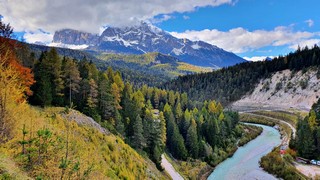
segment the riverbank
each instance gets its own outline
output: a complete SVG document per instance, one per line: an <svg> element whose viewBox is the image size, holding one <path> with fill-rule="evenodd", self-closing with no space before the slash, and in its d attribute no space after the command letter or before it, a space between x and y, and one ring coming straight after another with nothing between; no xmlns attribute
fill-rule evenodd
<svg viewBox="0 0 320 180"><path fill-rule="evenodd" d="M282 156L280 154L280 148L278 147L271 150L273 151L269 153L261 158L260 164L263 169L269 173L274 175L279 178L287 180L292 179L298 179L305 180L309 178L307 177L298 171L293 164L294 160L289 154L286 154Z"/></svg>
<svg viewBox="0 0 320 180"><path fill-rule="evenodd" d="M176 160L172 158L169 156L167 156L168 161L169 161L177 172L186 179L199 179L203 180L207 179L209 175L213 172L214 168L214 167L200 160L190 159L187 161L182 161ZM217 165L227 159L231 157L232 157L239 147L243 146L252 140L256 138L262 133L263 129L260 127L250 125L246 124L239 124L239 128L240 128L243 134L239 140L238 141L238 145L234 148L223 158L221 160Z"/></svg>
<svg viewBox="0 0 320 180"><path fill-rule="evenodd" d="M298 111L294 112L276 111L254 111L252 112L241 113L240 116L241 121L246 122L253 122L277 127L279 129L282 139L281 148L285 150L286 154L280 156L280 147L276 148L261 159L260 166L266 171L274 175L283 179L308 179L310 168L311 167L303 164L299 164L294 161L295 152L291 150L288 146L292 135L294 137L296 133L295 125L299 118L302 118L305 113Z"/></svg>
<svg viewBox="0 0 320 180"><path fill-rule="evenodd" d="M255 125L263 128L263 132L256 138L248 143L244 146L239 148L231 158L229 158L217 166L213 172L208 178L209 179L251 179L268 179L275 180L276 178L264 171L260 168L259 163L261 157L269 153L273 148L277 146L281 143L280 136L279 132L274 128L268 126L262 125Z"/></svg>
<svg viewBox="0 0 320 180"><path fill-rule="evenodd" d="M281 144L287 146L289 143L291 136L291 134L295 135L295 129L288 123L274 118L265 116L263 115L255 114L247 112L248 113L240 113L240 121L242 122L253 123L262 124L268 126L277 128L277 130L279 130L281 136L282 142Z"/></svg>

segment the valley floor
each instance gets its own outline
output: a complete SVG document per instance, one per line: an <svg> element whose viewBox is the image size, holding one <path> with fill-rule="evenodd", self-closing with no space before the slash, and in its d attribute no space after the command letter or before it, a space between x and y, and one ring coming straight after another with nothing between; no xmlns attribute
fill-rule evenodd
<svg viewBox="0 0 320 180"><path fill-rule="evenodd" d="M251 116L263 118L274 121L277 124L281 124L289 127L294 137L296 133L296 127L290 123L283 119L271 117L267 115L255 114L255 112L268 111L272 113L273 112L279 112L279 110L283 111L284 112L291 113L296 112L294 113L300 112L297 114L301 115L305 115L307 111L303 110L305 109L293 110L292 108L286 109L283 107L281 108L273 106L258 106L253 105L249 106L239 106L239 104L237 104L238 106L233 105L232 108L245 114L249 114ZM294 165L297 170L301 173L308 177L311 177L313 180L316 176L320 176L320 167L313 165L302 164L294 161ZM282 134L282 142L281 144L286 147L289 143L290 139L291 138L287 135ZM288 132L285 134L289 134Z"/></svg>

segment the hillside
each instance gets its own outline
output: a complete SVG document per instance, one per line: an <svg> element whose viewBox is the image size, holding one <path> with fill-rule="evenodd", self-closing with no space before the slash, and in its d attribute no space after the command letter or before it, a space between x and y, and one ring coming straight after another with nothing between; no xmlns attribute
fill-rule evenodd
<svg viewBox="0 0 320 180"><path fill-rule="evenodd" d="M0 177L10 177L14 179L26 178L27 177L34 178L39 177L53 179L61 176L64 169L64 177L74 178L97 179L115 178L126 179L168 179L165 175L158 171L154 164L150 160L146 160L142 157L128 145L124 143L122 139L112 134L96 123L93 119L73 110L68 112L63 108L48 108L44 109L31 107L28 105L25 104L15 107L15 111L20 113L15 115L15 130L13 134L14 138L4 144L1 144L0 153ZM45 137L39 135L43 131L47 131L49 134L45 142ZM68 158L64 168L61 168L66 154L68 150ZM27 142L24 151L21 141ZM40 152L41 148L46 148L46 151ZM25 135L22 129L25 129ZM15 169L11 168L14 165Z"/></svg>
<svg viewBox="0 0 320 180"><path fill-rule="evenodd" d="M147 86L135 87L129 82L124 82L120 73L108 67L107 71L99 71L94 63L84 59L78 60L67 57L61 57L55 48L41 52L39 59L33 53L27 54L22 54L15 41L0 37L3 43L0 47L0 131L0 146L6 154L5 159L11 158L12 166L5 163L0 173L10 177L10 167L20 167L28 176L49 179L57 178L68 179L75 176L80 179L90 179L89 175L97 179L105 179L105 177L125 179L144 179L161 178L157 170L152 170L152 165L160 169L161 156L166 150L176 159L184 161L192 159L205 161L211 165L216 165L232 154L237 148L237 141L244 136L245 129L238 124L239 118L237 112L225 111L220 103L210 101L194 104L190 101L186 93L175 92ZM160 54L154 53L144 60L153 62L155 58L166 63L167 58ZM79 113L68 109L63 110L57 107L72 107L93 118L85 117ZM25 102L45 108L46 110L30 108ZM31 65L32 69L21 66L20 62ZM127 149L129 144L136 152ZM178 63L173 58L168 62ZM138 153L142 155L146 159L140 159ZM123 140L111 134L118 134ZM155 165L151 164L147 159L152 160ZM70 119L77 121L68 123ZM92 128L82 128L88 126Z"/></svg>
<svg viewBox="0 0 320 180"><path fill-rule="evenodd" d="M210 67L213 68L231 66L245 61L244 59L230 52L228 52L218 47L202 41L191 41L187 39L179 39L164 31L150 24L142 22L138 25L129 27L124 27L120 28L114 27L107 27L101 35L87 33L75 30L67 29L56 31L53 38L53 42L57 45L64 47L71 46L69 45L86 47L85 50L89 50L89 52L103 52L115 54L134 54L139 55L152 52L157 52L175 57L184 62L198 66Z"/></svg>
<svg viewBox="0 0 320 180"><path fill-rule="evenodd" d="M62 48L56 47L57 52L60 56L64 56L79 60L85 59L95 64L99 70L105 70L109 67L111 67L115 70L121 72L123 78L127 81L133 82L137 86L141 86L145 84L154 86L159 85L176 77L182 75L198 73L203 72L209 72L213 69L193 65L183 62L172 56L166 55L159 53L149 53L141 55L121 55L117 54L103 53L91 51L85 51ZM49 51L52 47L45 46L32 44L22 44L29 49L25 50L28 51L34 52L36 57L39 58L42 52Z"/></svg>
<svg viewBox="0 0 320 180"><path fill-rule="evenodd" d="M283 109L292 108L304 110L309 110L313 104L317 101L320 96L319 87L320 89L320 82L319 78L317 74L318 70L317 68L311 68L305 71L300 71L296 72L288 70L285 70L274 73L271 77L260 80L259 84L255 87L252 93L245 96L231 105L235 107L239 106L254 107L267 107L265 106L276 107Z"/></svg>
<svg viewBox="0 0 320 180"><path fill-rule="evenodd" d="M250 96L255 90L259 92L261 88L256 89L256 88L262 80L267 79L278 73L270 83L270 89L269 93L263 94L263 98L258 100L266 101L273 100L278 96L269 96L275 91L272 91L272 86L274 89L276 85L278 89L285 89L286 86L285 79L292 79L292 85L289 84L289 88L294 86L298 88L300 84L308 90L305 80L306 81L310 81L310 88L312 88L312 83L316 83L315 75L316 73L318 77L320 73L319 67L320 63L320 48L316 45L310 49L307 47L303 49L299 49L295 52L289 54L285 56L279 56L270 61L254 62L248 62L225 68L213 72L182 76L165 84L164 88L185 92L191 97L195 97L193 101L201 101L210 99L214 99L225 105L228 105L239 100L245 96ZM307 72L311 67L314 70L304 77L299 77L302 72ZM283 77L284 76L279 74L283 71L285 75L283 81L282 79L283 84L277 84L279 80L275 80ZM285 76L288 75L285 70L289 70L295 78ZM297 93L296 101L300 101L299 98L301 98L305 95L299 95L297 90ZM310 107L311 101L310 102L302 106ZM308 89L312 91L307 94L317 93L312 89ZM300 74L296 72L301 71Z"/></svg>
<svg viewBox="0 0 320 180"><path fill-rule="evenodd" d="M97 58L105 61L108 63L115 64L121 66L127 65L132 70L140 71L144 71L150 74L158 74L161 76L167 76L171 79L182 75L198 73L205 72L209 72L213 69L193 65L183 62L176 58L172 56L166 55L159 53L149 53L141 55L128 55L112 54L103 53L96 55Z"/></svg>

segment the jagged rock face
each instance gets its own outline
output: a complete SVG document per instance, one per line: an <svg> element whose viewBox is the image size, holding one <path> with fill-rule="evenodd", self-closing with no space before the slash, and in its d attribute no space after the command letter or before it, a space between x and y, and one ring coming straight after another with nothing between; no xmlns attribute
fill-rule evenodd
<svg viewBox="0 0 320 180"><path fill-rule="evenodd" d="M62 30L55 33L53 41L57 43L80 45L86 44L89 45L88 49L91 50L114 53L133 54L142 54L150 52L158 52L176 57L182 61L199 66L222 67L233 65L239 63L244 62L245 60L216 46L200 41L191 41L187 39L179 39L164 31L156 27L146 23L141 23L140 25L131 27L119 28L108 27L100 36L73 30Z"/></svg>
<svg viewBox="0 0 320 180"><path fill-rule="evenodd" d="M98 43L99 36L89 33L77 31L78 30L64 29L66 30L56 31L53 38L53 42L58 43L68 44L79 45L87 44L88 45L94 45Z"/></svg>

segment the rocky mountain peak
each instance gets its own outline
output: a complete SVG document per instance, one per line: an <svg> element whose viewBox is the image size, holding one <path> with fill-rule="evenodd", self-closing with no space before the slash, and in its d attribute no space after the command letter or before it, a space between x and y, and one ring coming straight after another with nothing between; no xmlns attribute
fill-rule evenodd
<svg viewBox="0 0 320 180"><path fill-rule="evenodd" d="M223 67L233 65L237 63L244 62L244 60L232 53L225 51L218 47L202 41L191 41L187 39L179 39L151 24L142 21L139 25L121 28L111 27L106 28L100 36L92 34L69 29L56 32L54 36L54 42L79 45L85 44L89 45L88 50L125 54L142 54L150 52L158 52L176 57L182 61L199 66L218 67Z"/></svg>

